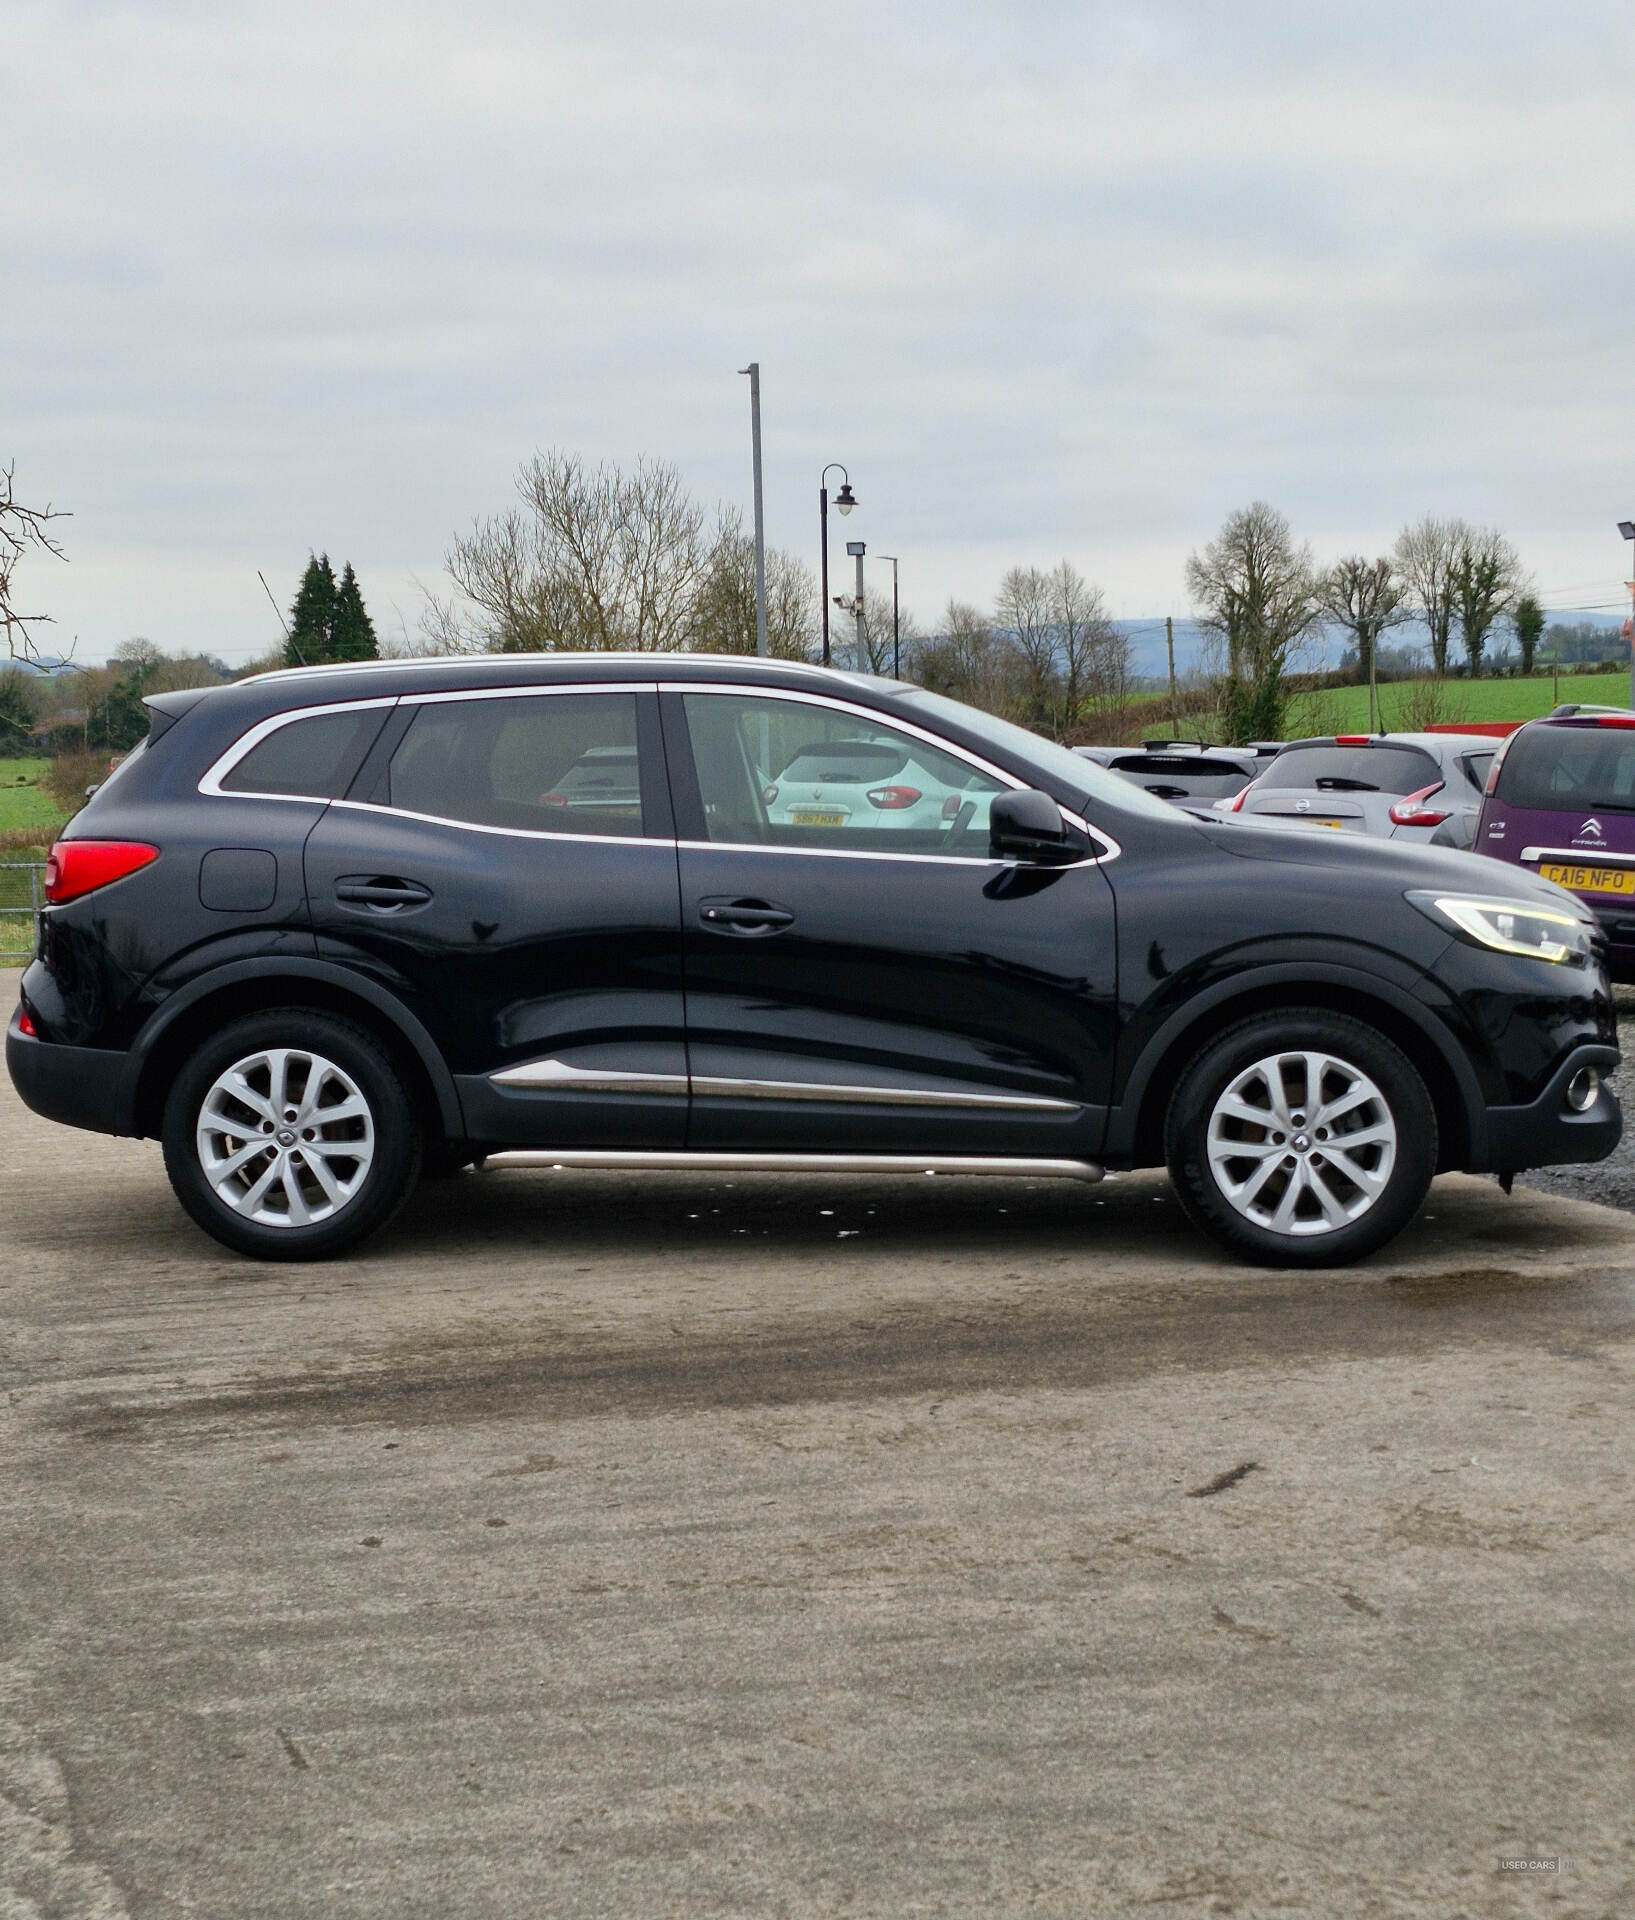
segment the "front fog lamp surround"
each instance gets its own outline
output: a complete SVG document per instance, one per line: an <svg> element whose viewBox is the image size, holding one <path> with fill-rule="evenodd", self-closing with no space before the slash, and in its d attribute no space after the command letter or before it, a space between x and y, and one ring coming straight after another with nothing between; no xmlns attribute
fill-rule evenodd
<svg viewBox="0 0 1635 1920"><path fill-rule="evenodd" d="M1569 1081L1565 1091L1565 1101L1569 1109L1576 1113L1583 1113L1593 1106L1598 1096L1600 1085L1600 1074L1594 1067L1585 1067L1578 1070Z"/></svg>
<svg viewBox="0 0 1635 1920"><path fill-rule="evenodd" d="M1557 964L1588 959L1592 950L1592 925L1579 915L1543 906L1527 906L1511 900L1415 891L1405 895L1409 902L1427 915L1450 924L1468 939L1492 950Z"/></svg>

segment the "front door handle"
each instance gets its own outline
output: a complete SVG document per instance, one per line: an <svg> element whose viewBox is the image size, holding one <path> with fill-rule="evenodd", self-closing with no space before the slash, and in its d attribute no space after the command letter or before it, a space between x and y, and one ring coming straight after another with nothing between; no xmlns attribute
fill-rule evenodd
<svg viewBox="0 0 1635 1920"><path fill-rule="evenodd" d="M795 915L787 909L761 899L718 896L702 899L699 904L699 917L706 930L740 936L766 936L779 933L794 923Z"/></svg>
<svg viewBox="0 0 1635 1920"><path fill-rule="evenodd" d="M428 904L433 895L420 883L391 876L347 875L337 879L335 886L335 897L342 905L379 914L393 914Z"/></svg>

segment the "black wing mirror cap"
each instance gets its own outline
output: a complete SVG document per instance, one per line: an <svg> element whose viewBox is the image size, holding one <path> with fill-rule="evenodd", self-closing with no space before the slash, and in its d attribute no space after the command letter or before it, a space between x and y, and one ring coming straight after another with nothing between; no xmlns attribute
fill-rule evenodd
<svg viewBox="0 0 1635 1920"><path fill-rule="evenodd" d="M1069 864L1081 856L1072 843L1056 802L1040 790L1025 789L995 795L990 804L990 853L993 858L1012 859L1032 864L1057 865Z"/></svg>

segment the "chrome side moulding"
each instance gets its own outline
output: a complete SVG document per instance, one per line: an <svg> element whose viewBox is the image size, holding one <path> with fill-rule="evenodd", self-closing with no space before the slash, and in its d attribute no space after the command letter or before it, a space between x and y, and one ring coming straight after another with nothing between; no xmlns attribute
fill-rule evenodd
<svg viewBox="0 0 1635 1920"><path fill-rule="evenodd" d="M715 1098L1063 1113L1080 1112L1080 1103L1051 1097L1008 1093L984 1093L924 1088L800 1082L692 1075L690 1084L692 1093ZM496 1086L562 1092L688 1094L688 1075L578 1067L551 1057L496 1071L487 1077Z"/></svg>
<svg viewBox="0 0 1635 1920"><path fill-rule="evenodd" d="M1063 1158L1031 1158L992 1156L935 1156L892 1154L741 1153L631 1150L525 1149L490 1153L482 1164L489 1169L522 1169L672 1171L699 1173L736 1172L841 1174L964 1175L1018 1178L1063 1178L1095 1184L1104 1177L1104 1168L1092 1162Z"/></svg>
<svg viewBox="0 0 1635 1920"><path fill-rule="evenodd" d="M1050 1097L1003 1093L969 1093L920 1088L777 1081L696 1075L691 1077L694 1094L726 1098L892 1105L1072 1113L1080 1111L1079 1103Z"/></svg>
<svg viewBox="0 0 1635 1920"><path fill-rule="evenodd" d="M500 1087L603 1093L628 1092L686 1097L689 1087L687 1075L577 1067L549 1057L494 1072L488 1076L491 1083Z"/></svg>

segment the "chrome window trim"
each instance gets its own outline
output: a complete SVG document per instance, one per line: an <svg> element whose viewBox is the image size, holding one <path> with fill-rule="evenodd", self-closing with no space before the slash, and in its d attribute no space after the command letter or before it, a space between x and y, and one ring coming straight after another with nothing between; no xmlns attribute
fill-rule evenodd
<svg viewBox="0 0 1635 1920"><path fill-rule="evenodd" d="M802 688L761 688L752 684L701 682L658 682L658 692L772 699L825 707L899 731L968 764L1013 791L1028 790L1025 780L953 741L892 713ZM1015 864L986 855L953 855L787 846L684 840L679 844L692 850L702 847L744 851L824 855L829 857L936 861L940 863L1002 866ZM1108 850L1092 854L1059 870L1100 865L1118 857L1122 850L1113 837L1057 803L1062 820Z"/></svg>
<svg viewBox="0 0 1635 1920"><path fill-rule="evenodd" d="M531 697L570 693L639 693L657 691L654 682L572 682L559 685L463 689L458 691L384 696L289 709L255 724L202 775L196 791L216 798L291 801L304 805L329 805L504 836L601 844L673 845L671 836L581 834L545 829L533 830L494 826L365 802L318 796L261 793L247 790L224 790L219 783L245 756L271 734L300 720L334 713L489 698Z"/></svg>
<svg viewBox="0 0 1635 1920"><path fill-rule="evenodd" d="M237 739L201 776L196 790L203 795L220 798L292 801L306 806L329 804L327 796L260 793L250 790L223 791L220 782L250 752L270 735L297 721L334 714L392 707L399 703L397 694L340 702L306 706L284 710L255 724Z"/></svg>

